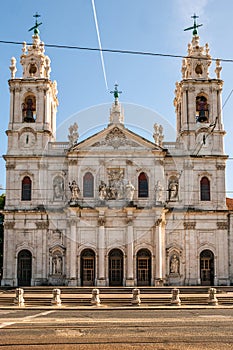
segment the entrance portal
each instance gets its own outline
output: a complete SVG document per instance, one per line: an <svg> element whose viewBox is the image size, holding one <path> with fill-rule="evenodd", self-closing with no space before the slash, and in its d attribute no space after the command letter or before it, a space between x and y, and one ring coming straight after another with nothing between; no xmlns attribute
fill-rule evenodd
<svg viewBox="0 0 233 350"><path fill-rule="evenodd" d="M18 253L18 257L17 272L18 286L29 286L31 285L32 269L32 255L30 251L26 250L23 250Z"/></svg>
<svg viewBox="0 0 233 350"><path fill-rule="evenodd" d="M90 249L86 249L82 252L81 257L81 285L84 286L94 286L95 278L95 252Z"/></svg>
<svg viewBox="0 0 233 350"><path fill-rule="evenodd" d="M200 271L201 285L213 285L214 283L214 254L209 250L205 250L201 252L200 257Z"/></svg>
<svg viewBox="0 0 233 350"><path fill-rule="evenodd" d="M122 286L123 284L123 253L118 249L113 249L109 254L109 285L112 286Z"/></svg>
<svg viewBox="0 0 233 350"><path fill-rule="evenodd" d="M147 249L142 249L138 251L137 256L137 285L140 286L150 286L151 284L151 254L149 250Z"/></svg>

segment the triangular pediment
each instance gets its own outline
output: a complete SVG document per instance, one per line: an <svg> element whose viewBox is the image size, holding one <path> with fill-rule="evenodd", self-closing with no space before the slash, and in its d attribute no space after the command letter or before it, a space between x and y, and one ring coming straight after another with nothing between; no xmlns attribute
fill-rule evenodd
<svg viewBox="0 0 233 350"><path fill-rule="evenodd" d="M161 147L157 146L152 142L135 133L121 125L110 125L105 129L90 137L74 146L71 150L99 150L103 149L116 150L124 150L129 149L142 150L146 150L151 149L149 150L157 149L161 151Z"/></svg>

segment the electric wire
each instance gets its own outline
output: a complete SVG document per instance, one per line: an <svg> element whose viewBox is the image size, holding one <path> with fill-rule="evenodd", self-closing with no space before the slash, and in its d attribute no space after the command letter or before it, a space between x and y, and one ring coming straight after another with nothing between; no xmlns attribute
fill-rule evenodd
<svg viewBox="0 0 233 350"><path fill-rule="evenodd" d="M144 51L125 50L121 49L98 48L88 47L75 46L75 45L48 44L44 43L44 46L48 48L67 49L78 50L91 51L95 51L99 52L99 51L112 53L129 54L134 55L153 56L158 57L179 58L186 58L199 59L200 61L200 57L183 55L169 54ZM202 60L210 60L215 61L220 60L221 62L232 63L233 63L233 59L217 58L213 58L201 57ZM23 42L14 41L0 40L0 44L2 44L23 45ZM28 43L28 45L33 45L32 43Z"/></svg>

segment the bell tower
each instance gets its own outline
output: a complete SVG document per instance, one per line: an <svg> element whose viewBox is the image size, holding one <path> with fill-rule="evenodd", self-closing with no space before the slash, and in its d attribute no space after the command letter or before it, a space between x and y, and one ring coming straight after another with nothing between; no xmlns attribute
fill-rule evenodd
<svg viewBox="0 0 233 350"><path fill-rule="evenodd" d="M13 57L10 64L11 78L9 81L10 95L10 119L7 132L8 138L8 154L17 152L20 148L24 147L32 151L35 147L39 153L39 149L43 150L47 143L55 140L56 120L56 113L58 104L57 95L57 86L56 81L52 82L50 79L50 58L44 54L44 44L40 39L38 27L37 19L34 28L34 34L32 37L32 45L23 44L22 53L20 61L23 70L21 79L16 77L16 59ZM36 14L36 19L40 16Z"/></svg>
<svg viewBox="0 0 233 350"><path fill-rule="evenodd" d="M216 60L215 77L211 78L209 74L209 68L213 62L209 52L209 45L201 46L199 37L197 31L197 26L195 21L198 16L194 15L194 26L186 29L194 29L193 32L192 42L188 44L188 55L183 59L182 70L182 80L176 83L175 97L174 102L177 119L177 139L185 144L185 148L189 150L191 154L195 154L200 145L201 150L197 151L206 154L216 154L220 155L224 154L223 145L223 137L225 133L222 122L222 103L221 98L223 82L220 77L220 73L222 68L218 59Z"/></svg>

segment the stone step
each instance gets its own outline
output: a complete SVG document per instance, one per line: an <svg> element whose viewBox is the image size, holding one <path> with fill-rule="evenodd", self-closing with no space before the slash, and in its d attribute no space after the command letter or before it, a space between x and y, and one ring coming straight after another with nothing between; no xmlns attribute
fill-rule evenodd
<svg viewBox="0 0 233 350"><path fill-rule="evenodd" d="M22 287L26 293L44 294L51 293L54 288L59 288L62 294L91 294L93 289L94 288L98 288L101 294L131 294L134 287L93 287L94 286L88 287L75 287L53 286L39 286L37 287ZM188 286L186 287L183 286L173 287L135 287L139 289L141 294L170 294L173 288L178 288L181 294L207 294L210 287L208 286L198 286L192 287ZM219 286L217 287L213 287L217 289L217 293L224 293L233 292L233 286L228 287L226 286ZM0 287L0 293L9 292L15 293L15 288Z"/></svg>

